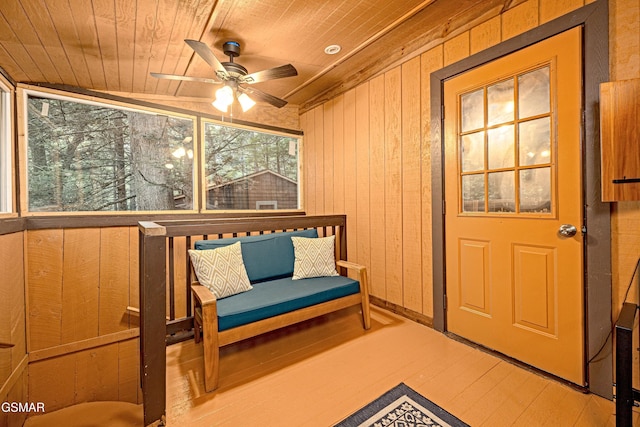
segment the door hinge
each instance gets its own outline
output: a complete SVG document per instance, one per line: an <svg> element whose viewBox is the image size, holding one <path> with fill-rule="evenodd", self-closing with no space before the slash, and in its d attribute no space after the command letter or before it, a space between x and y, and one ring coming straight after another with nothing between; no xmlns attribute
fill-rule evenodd
<svg viewBox="0 0 640 427"><path fill-rule="evenodd" d="M445 117L445 107L443 103L441 106L441 120L444 121Z"/></svg>
<svg viewBox="0 0 640 427"><path fill-rule="evenodd" d="M587 229L585 225L583 225L581 229L582 234L586 234L587 233Z"/></svg>
<svg viewBox="0 0 640 427"><path fill-rule="evenodd" d="M445 215L446 215L446 202L447 201L443 200L442 205L442 214Z"/></svg>
<svg viewBox="0 0 640 427"><path fill-rule="evenodd" d="M447 310L448 306L448 299L446 294L445 296L444 294L443 299L444 310Z"/></svg>

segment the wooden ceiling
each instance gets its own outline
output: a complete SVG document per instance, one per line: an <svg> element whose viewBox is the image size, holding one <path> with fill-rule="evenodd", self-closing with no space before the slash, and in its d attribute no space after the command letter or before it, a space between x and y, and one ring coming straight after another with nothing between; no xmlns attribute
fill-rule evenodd
<svg viewBox="0 0 640 427"><path fill-rule="evenodd" d="M160 80L149 76L150 71L212 78L212 69L184 43L184 39L197 39L209 45L220 61L228 61L220 48L226 40L237 40L242 46L241 56L234 60L252 72L290 63L298 69L298 76L256 84L256 88L307 108L356 85L412 54L434 45L450 34L493 17L523 0L331 0L2 0L0 4L0 65L15 82L53 83L129 96L141 94L163 97L212 97L215 86L201 83ZM343 49L336 55L325 55L324 47L339 44Z"/></svg>

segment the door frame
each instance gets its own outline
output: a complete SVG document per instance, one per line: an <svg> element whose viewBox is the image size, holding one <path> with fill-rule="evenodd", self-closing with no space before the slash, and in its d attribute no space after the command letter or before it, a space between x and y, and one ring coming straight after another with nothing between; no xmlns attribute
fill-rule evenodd
<svg viewBox="0 0 640 427"><path fill-rule="evenodd" d="M599 112L599 85L609 79L608 24L608 0L598 0L592 3L529 31L432 73L430 78L431 96L431 159L433 216L432 221L433 290L433 328L442 332L446 331L446 302L444 214L444 128L443 123L444 81L464 72L575 27L583 26L583 129L581 133L583 194L583 223L587 229L583 251L584 251L585 337L586 382L590 391L608 399L612 400L613 369L612 322L611 318L612 306L610 205L601 201Z"/></svg>

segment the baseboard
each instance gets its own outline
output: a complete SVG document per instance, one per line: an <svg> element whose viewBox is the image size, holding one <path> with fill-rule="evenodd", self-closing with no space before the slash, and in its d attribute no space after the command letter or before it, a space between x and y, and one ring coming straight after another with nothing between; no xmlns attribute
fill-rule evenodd
<svg viewBox="0 0 640 427"><path fill-rule="evenodd" d="M370 295L370 303L377 306L385 309L408 319L427 326L433 328L433 318L398 305L384 300L380 298Z"/></svg>

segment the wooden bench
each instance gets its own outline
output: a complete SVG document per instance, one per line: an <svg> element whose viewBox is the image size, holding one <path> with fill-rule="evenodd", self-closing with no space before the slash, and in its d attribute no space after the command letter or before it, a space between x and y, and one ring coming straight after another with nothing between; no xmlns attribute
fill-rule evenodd
<svg viewBox="0 0 640 427"><path fill-rule="evenodd" d="M294 249L291 237L318 237L317 231L313 229L301 231L286 231L254 236L220 239L212 241L196 242L196 249L206 249L221 248L237 242L241 243L243 259L249 278L254 285L253 289L218 300L210 290L196 281L192 285L193 299L195 307L194 320L194 333L196 342L200 342L200 328L203 336L205 385L206 392L217 388L219 379L219 348L226 345L355 305L361 306L364 329L370 328L368 284L365 267L338 258L336 266L351 273L352 277L337 276L317 277L295 281L290 277L294 270Z"/></svg>
<svg viewBox="0 0 640 427"><path fill-rule="evenodd" d="M257 235L296 230L315 229L320 236L336 236L336 256L340 273L344 275L349 267L365 291L367 286L366 270L347 262L347 244L346 215L307 216L303 215L284 215L267 217L214 218L205 220L171 220L139 223L139 255L141 384L142 388L145 425L164 418L166 411L166 345L190 338L205 324L210 325L203 328L205 344L217 339L217 344L205 346L205 364L206 388L213 389L217 380L217 350L220 346L349 306L362 304L365 329L368 325L369 313L368 294L352 295L325 304L321 304L264 322L256 322L248 326L217 334L213 331L211 324L204 321L204 317L210 318L217 304L212 302L209 296L198 288L192 290L192 272L182 247L191 248L195 240ZM195 316L193 305L197 305L199 314Z"/></svg>

